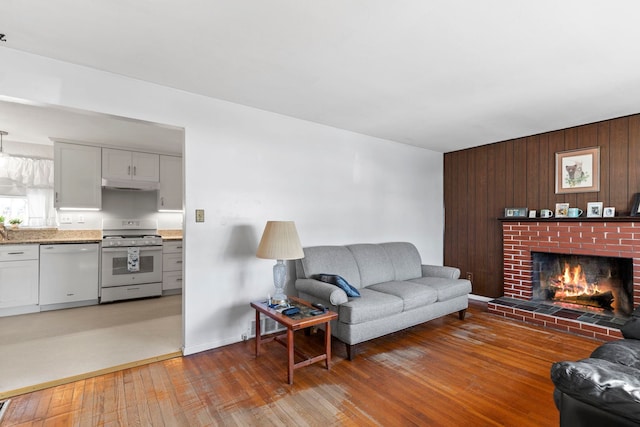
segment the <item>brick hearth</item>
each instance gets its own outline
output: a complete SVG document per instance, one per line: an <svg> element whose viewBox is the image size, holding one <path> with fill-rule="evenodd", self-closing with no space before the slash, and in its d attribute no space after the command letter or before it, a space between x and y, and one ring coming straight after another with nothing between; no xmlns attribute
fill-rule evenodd
<svg viewBox="0 0 640 427"><path fill-rule="evenodd" d="M631 219L621 219L609 220L590 218L579 220L526 220L503 220L504 292L504 297L490 301L488 307L490 312L506 317L603 340L610 340L620 338L619 326L627 320L603 314L586 316L577 310L559 307L555 311L548 308L549 304L540 303L532 301L532 260L531 251L565 254L590 255L629 258L633 260L634 277L633 282L633 307L640 305L640 232L640 222L636 223Z"/></svg>

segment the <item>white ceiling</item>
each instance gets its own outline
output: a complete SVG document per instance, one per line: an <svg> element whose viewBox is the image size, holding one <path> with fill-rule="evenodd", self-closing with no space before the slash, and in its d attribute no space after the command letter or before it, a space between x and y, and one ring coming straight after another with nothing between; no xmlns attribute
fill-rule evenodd
<svg viewBox="0 0 640 427"><path fill-rule="evenodd" d="M341 128L444 152L640 112L640 2L633 0L543 0L526 2L509 0L315 0L194 0L183 2L172 0L6 0L0 6L0 32L7 35L2 47L17 49Z"/></svg>

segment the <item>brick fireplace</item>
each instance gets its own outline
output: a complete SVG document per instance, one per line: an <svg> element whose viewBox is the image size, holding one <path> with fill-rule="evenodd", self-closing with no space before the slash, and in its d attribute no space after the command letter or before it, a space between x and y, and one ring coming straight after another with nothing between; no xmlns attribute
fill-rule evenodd
<svg viewBox="0 0 640 427"><path fill-rule="evenodd" d="M532 301L532 252L540 252L627 258L632 259L633 269L633 307L640 305L640 222L635 222L629 218L596 218L539 220L522 218L517 220L507 219L503 221L504 297L488 302L489 311L505 317L603 340L613 340L621 337L619 328L627 319L603 314L587 314L571 308L540 304Z"/></svg>

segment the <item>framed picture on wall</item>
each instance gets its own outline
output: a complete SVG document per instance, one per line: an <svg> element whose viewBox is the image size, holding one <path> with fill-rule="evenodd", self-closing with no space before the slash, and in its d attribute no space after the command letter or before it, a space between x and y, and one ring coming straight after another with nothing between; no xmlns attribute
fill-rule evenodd
<svg viewBox="0 0 640 427"><path fill-rule="evenodd" d="M588 192L599 192L600 170L600 147L592 147L594 148L580 149L561 152L556 153L555 164L555 174L556 194Z"/></svg>
<svg viewBox="0 0 640 427"><path fill-rule="evenodd" d="M603 202L588 202L587 205L587 217L602 217L603 213Z"/></svg>

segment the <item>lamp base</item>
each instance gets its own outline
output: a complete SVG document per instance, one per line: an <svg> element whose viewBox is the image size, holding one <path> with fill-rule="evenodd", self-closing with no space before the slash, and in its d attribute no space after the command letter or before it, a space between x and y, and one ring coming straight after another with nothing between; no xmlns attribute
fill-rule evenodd
<svg viewBox="0 0 640 427"><path fill-rule="evenodd" d="M272 304L288 304L288 299L284 292L285 283L286 277L286 267L282 259L277 261L273 268L273 272L275 292L274 296L272 298Z"/></svg>

